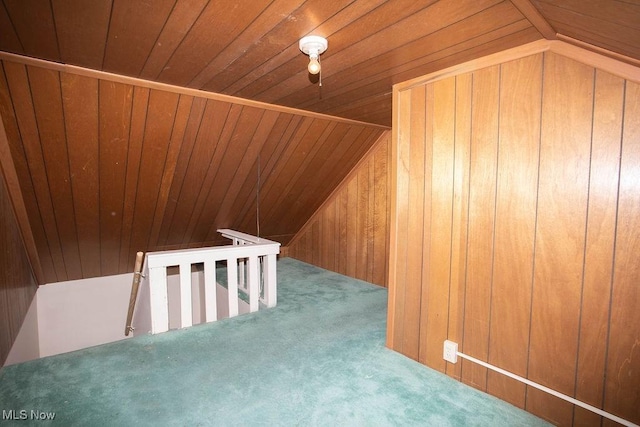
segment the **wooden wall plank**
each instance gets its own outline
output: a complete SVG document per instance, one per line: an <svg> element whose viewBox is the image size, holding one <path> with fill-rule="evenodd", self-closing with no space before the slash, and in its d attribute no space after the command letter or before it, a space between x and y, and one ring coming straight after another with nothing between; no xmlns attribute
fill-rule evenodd
<svg viewBox="0 0 640 427"><path fill-rule="evenodd" d="M23 53L24 49L13 26L4 3L0 7L0 49L10 52L19 53Z"/></svg>
<svg viewBox="0 0 640 427"><path fill-rule="evenodd" d="M347 247L347 228L348 206L348 191L346 190L341 191L338 197L338 215L339 219L338 226L338 232L337 243L339 248L337 267L336 272L347 275L347 266L349 261Z"/></svg>
<svg viewBox="0 0 640 427"><path fill-rule="evenodd" d="M53 1L52 6L57 37L62 61L98 69L102 67L112 4L112 0L97 0L89 2L79 0L67 1Z"/></svg>
<svg viewBox="0 0 640 427"><path fill-rule="evenodd" d="M638 21L634 19L637 15L638 11L638 5L624 0L611 0L608 5L610 7L603 7L598 1L566 0L562 0L562 7L565 11L565 13L574 12L573 15L580 15L597 18L610 23L618 23L619 25L632 28L638 25ZM548 13L553 9L558 8L558 2L546 0L530 0L537 5L540 11L544 13L548 20L555 15Z"/></svg>
<svg viewBox="0 0 640 427"><path fill-rule="evenodd" d="M22 46L30 55L45 59L56 61L60 60L56 30L50 2L44 2L37 0L5 0L4 4L19 38ZM32 25L33 22L37 22L37 26Z"/></svg>
<svg viewBox="0 0 640 427"><path fill-rule="evenodd" d="M337 206L335 198L331 198L326 208L321 211L321 215L323 223L322 230L323 234L321 238L322 240L320 245L321 257L321 267L334 271L336 270L336 248L335 244L321 243L328 242L335 242L336 236L336 206Z"/></svg>
<svg viewBox="0 0 640 427"><path fill-rule="evenodd" d="M545 54L538 201L538 208L531 323L532 321L528 374L531 380L545 385L568 395L574 394L580 311L579 302L581 298L588 189L594 78L594 69L555 54ZM553 416L552 421L566 425L572 423L572 405L541 392L529 390L527 396L527 408L533 412Z"/></svg>
<svg viewBox="0 0 640 427"><path fill-rule="evenodd" d="M190 81L190 86L201 87L205 84L213 84L219 92L225 84L214 83L215 78L221 74L236 76L250 64L260 64L279 53L296 38L292 33L302 34L312 29L324 16L333 14L333 2L325 1L322 8L310 11L316 5L313 1L295 0L276 0L264 5L266 7L248 25L242 32L229 43ZM289 19L283 20L284 15Z"/></svg>
<svg viewBox="0 0 640 427"><path fill-rule="evenodd" d="M132 86L113 82L99 81L99 173L101 269L102 275L111 275L119 273L120 238L123 224L124 200L131 119L133 95L134 90Z"/></svg>
<svg viewBox="0 0 640 427"><path fill-rule="evenodd" d="M123 257L127 260L126 271L133 270L136 252L146 250L160 193L163 172L167 167L167 161L176 114L179 95L162 91L152 90L149 94L147 110L139 164L138 176L129 246L126 252L121 254L121 263Z"/></svg>
<svg viewBox="0 0 640 427"><path fill-rule="evenodd" d="M447 335L450 340L461 343L463 339L464 300L466 285L466 267L469 203L469 173L471 142L472 76L467 73L456 77L455 102L455 132L453 192L452 222L451 275L449 289L449 310ZM446 370L447 374L455 378L459 379L461 375L461 364L447 364Z"/></svg>
<svg viewBox="0 0 640 427"><path fill-rule="evenodd" d="M203 116L209 102L202 98L195 98L188 118L187 125L184 136L182 140L179 153L175 167L174 175L169 192L169 196L165 210L164 216L157 243L156 248L160 248L167 244L173 222L174 216L179 205L181 206L185 202L179 200L183 195L182 190L187 173L190 169L189 164L191 160L199 131L203 121ZM188 186L184 188L189 189L193 187Z"/></svg>
<svg viewBox="0 0 640 427"><path fill-rule="evenodd" d="M555 28L561 34L577 38L581 40L628 56L637 57L640 52L637 45L632 42L640 37L640 25L638 21L640 14L640 5L616 0L609 1L606 8L596 2L576 2L572 0L564 1L561 5L546 1L533 0L540 11Z"/></svg>
<svg viewBox="0 0 640 427"><path fill-rule="evenodd" d="M62 96L68 152L70 175L74 212L78 237L78 247L82 270L81 277L94 277L101 276L100 234L99 151L99 119L98 80L69 74L61 74L61 81Z"/></svg>
<svg viewBox="0 0 640 427"><path fill-rule="evenodd" d="M14 303L9 300L7 293L0 291L0 309L2 309L0 317L0 325L2 325L4 333L0 335L0 355L3 365L9 353L14 341L14 339L11 334L11 324L12 320L10 316L11 312L10 306Z"/></svg>
<svg viewBox="0 0 640 427"><path fill-rule="evenodd" d="M390 135L386 134L381 137L370 151L351 172L299 232L292 238L288 248L290 256L362 280L370 280L375 277L368 267L380 263L377 281L372 282L381 286L387 286L385 274L387 261L387 241L386 236L376 238L373 222L375 219L376 199L385 215L377 221L388 221L386 205L381 203L388 200L388 171ZM376 174L383 184L375 183ZM381 172L373 169L380 164Z"/></svg>
<svg viewBox="0 0 640 427"><path fill-rule="evenodd" d="M233 175L233 180L228 187L223 200L216 215L214 224L229 224L229 228L238 227L240 222L236 216L236 211L233 206L240 206L240 200L255 199L258 193L251 191L252 186L244 184L251 182L257 186L258 174L258 165L257 163L259 155L266 142L273 127L280 117L280 113L266 111L260 120L256 121L257 125L244 154L240 159L236 159L238 165L235 169L236 171ZM209 226L209 231L206 240L211 241L217 233L215 227Z"/></svg>
<svg viewBox="0 0 640 427"><path fill-rule="evenodd" d="M433 171L434 147L434 120L432 120L435 101L435 91L433 85L426 85L425 92L425 136L424 165L425 189L423 215L423 232L422 239L423 243L422 258L422 286L420 300L420 326L419 349L419 361L424 364L427 364L428 350L434 345L427 339L431 332L426 323L428 318L429 309L430 287L427 281L432 267L431 262L431 239L432 227L434 226L433 215L438 213L433 210L433 188L434 178ZM393 268L390 262L389 269Z"/></svg>
<svg viewBox="0 0 640 427"><path fill-rule="evenodd" d="M285 191L286 186L290 183L289 175L296 166L296 160L303 160L306 152L311 149L313 140L307 135L310 129L320 130L322 125L315 120L305 118L292 135L285 148L280 153L279 157L275 159L271 175L268 180L264 182L263 193L265 202L262 207L261 219L264 223L268 223L273 217L277 217L277 202Z"/></svg>
<svg viewBox="0 0 640 427"><path fill-rule="evenodd" d="M17 219L25 240L25 245L31 261L37 283L44 284L49 279L55 280L56 276L40 214L38 210L35 193L32 180L22 178L29 176L29 168L21 139L20 132L4 68L4 64L0 64L0 113L2 117L4 136L0 136L0 162L10 195L14 204Z"/></svg>
<svg viewBox="0 0 640 427"><path fill-rule="evenodd" d="M329 170L333 166L332 162L322 161L330 153L327 153L327 142L334 134L336 124L321 120L315 120L292 151L287 163L283 168L278 179L282 181L281 192L271 205L271 210L265 210L264 223L273 222L275 226L275 234L282 234L283 224L276 224L274 220L283 214L287 205L299 216L300 212L306 210L305 202L312 191L327 192L319 185L323 180L329 189L333 187L328 180L331 176ZM309 184L305 189L293 187L293 183L301 179ZM345 160L346 164L350 160Z"/></svg>
<svg viewBox="0 0 640 427"><path fill-rule="evenodd" d="M55 274L45 279L62 280L67 277L63 261L63 257L52 205L45 169L45 164L40 143L40 137L36 120L27 70L24 66L6 62L5 67L5 72L10 89L27 165L33 186L36 199L32 206L38 206L32 213L30 209L30 216L37 213L40 217L46 237L40 245L44 250L44 242L46 241L47 250L53 261ZM31 217L30 221L37 224L38 220ZM41 251L41 257L47 254Z"/></svg>
<svg viewBox="0 0 640 427"><path fill-rule="evenodd" d="M239 200L253 199L257 198L257 193L245 191L251 187L243 185L248 181L253 181L257 186L258 174L257 160L260 153L269 136L270 132L280 115L276 112L265 112L261 115L250 114L248 120L253 121L255 126L245 126L241 123L238 125L250 131L252 136L247 138L249 142L246 147L246 151L242 152L241 147L228 151L235 156L226 158L223 163L228 164L228 169L220 171L223 175L228 174L232 178L225 192L215 216L214 224L228 224L231 228L238 227L239 221L236 217L236 212L233 208ZM206 241L213 240L217 234L217 229L209 224ZM221 182L220 186L225 187Z"/></svg>
<svg viewBox="0 0 640 427"><path fill-rule="evenodd" d="M388 190L390 186L389 180L391 159L390 158L390 134L382 137L388 140L380 144L380 147L375 150L373 162L374 178L374 192L373 223L374 241L372 261L372 275L371 282L381 285L387 284L388 249L389 211L389 197Z"/></svg>
<svg viewBox="0 0 640 427"><path fill-rule="evenodd" d="M494 248L494 237L498 142L500 78L500 66L493 66L473 73L472 114L471 135L473 142L471 146L468 234L469 238L466 268L466 284L462 349L464 353L484 361L488 361L491 292L493 273L492 269ZM461 372L462 381L482 390L486 390L487 369L474 363L462 359Z"/></svg>
<svg viewBox="0 0 640 427"><path fill-rule="evenodd" d="M348 213L346 219L346 275L352 277L356 277L357 273L357 256L358 252L357 243L358 191L358 175L356 174L349 182L346 189L347 195L347 203L346 208Z"/></svg>
<svg viewBox="0 0 640 427"><path fill-rule="evenodd" d="M313 224L311 231L311 243L309 247L309 256L311 260L312 264L317 265L320 263L319 256L319 251L314 251L313 248L319 246L321 233L322 223L319 219L316 219Z"/></svg>
<svg viewBox="0 0 640 427"><path fill-rule="evenodd" d="M158 78L162 81L170 81L174 84L185 86L207 65L210 59L215 57L263 11L267 3L263 0L248 3L239 8L237 4L231 3L208 3L198 18L165 65ZM216 25L216 31L213 37L206 28ZM193 55L193 52L206 52L206 55ZM219 19L233 15L234 19Z"/></svg>
<svg viewBox="0 0 640 427"><path fill-rule="evenodd" d="M120 196L124 199L122 211L122 225L120 239L119 262L119 271L126 271L131 262L130 257L131 248L130 246L134 223L135 206L140 175L140 166L142 157L143 143L147 117L147 112L149 105L149 96L150 90L146 88L134 87L132 103L130 133L128 140L128 149L127 153L124 195Z"/></svg>
<svg viewBox="0 0 640 427"><path fill-rule="evenodd" d="M627 81L625 91L624 115L620 172L619 203L617 221L613 288L611 300L610 328L608 342L605 394L605 410L622 416L634 423L640 423L640 390L637 386L640 382L640 345L640 333L638 329L640 322L640 290L638 286L640 278L640 266L637 261L640 250L640 214L639 210L640 190L640 177L637 172L637 166L640 161L640 124L637 119L640 115L640 83Z"/></svg>
<svg viewBox="0 0 640 427"><path fill-rule="evenodd" d="M238 228L248 230L254 230L258 235L257 224L258 211L263 198L262 191L265 182L269 176L278 156L278 151L283 150L301 119L288 114L280 114L278 119L271 130L258 156L256 163L260 170L260 180L258 184L257 176L248 176L242 190L243 194L256 194L256 197L250 197L243 200L238 200L236 205L233 210L236 214L238 219ZM256 203L259 196L260 203Z"/></svg>
<svg viewBox="0 0 640 427"><path fill-rule="evenodd" d="M366 229L367 241L366 249L367 259L364 263L366 265L365 269L366 279L369 282L373 282L374 263L375 241L375 224L374 220L375 208L375 154L367 159L368 177L369 182L368 187L373 195L372 197L368 196L365 200L367 212L367 225Z"/></svg>
<svg viewBox="0 0 640 427"><path fill-rule="evenodd" d="M36 291L38 283L44 283L45 278L41 266L37 245L29 225L29 217L19 183L18 172L23 172L26 167L22 150L15 150L19 136L15 115L9 99L9 90L2 65L0 67L0 110L3 114L4 124L0 121L0 313L0 367L4 362L18 334ZM19 165L14 166L11 150L18 154ZM6 133L5 124L9 129Z"/></svg>
<svg viewBox="0 0 640 427"><path fill-rule="evenodd" d="M67 143L59 73L44 69L28 67L29 80L32 90L33 103L40 137L40 144L45 164L45 170L49 193L52 201L53 211L63 253L64 263L67 278L73 280L82 277L78 240L71 182L69 159Z"/></svg>
<svg viewBox="0 0 640 427"><path fill-rule="evenodd" d="M236 105L232 105L221 133L210 163L207 167L206 173L202 182L202 186L198 194L193 211L189 217L186 229L182 237L181 244L185 245L190 241L190 237L203 212L208 212L209 216L204 216L203 233L211 228L209 221L214 219L220 207L220 203L233 171L230 167L230 163L236 166L236 161L228 160L227 153L232 152L231 159L239 152L243 152L244 144L239 144L238 150L231 150L234 144L236 134L246 132L245 135L252 135L257 123L264 112L258 111L258 117L254 117L252 113L257 111L249 107L240 107ZM248 118L253 116L254 122ZM210 145L210 140L204 142ZM222 169L226 172L221 173Z"/></svg>
<svg viewBox="0 0 640 427"><path fill-rule="evenodd" d="M194 0L187 2L177 1L149 54L140 73L140 77L147 79L155 79L161 72L163 68L191 28L208 2L208 0Z"/></svg>
<svg viewBox="0 0 640 427"><path fill-rule="evenodd" d="M551 24L561 29L562 33L559 39L571 41L574 40L585 39L585 42L573 42L576 44L601 52L610 52L611 57L626 58L635 58L640 56L640 50L637 46L627 43L628 39L624 38L621 40L615 40L608 37L605 32L588 33L584 31L584 26L581 26L579 20L570 19L567 23L561 23L550 19ZM612 28L609 24L602 27L610 27L606 30L614 30L621 27L616 22ZM628 62L636 66L639 62L633 59L627 59ZM592 20L586 27L593 25L598 25L598 20ZM631 36L636 38L640 30L635 30ZM617 37L625 37L621 35Z"/></svg>
<svg viewBox="0 0 640 427"><path fill-rule="evenodd" d="M408 249L406 243L409 237L406 225L410 214L408 209L409 199L411 154L410 148L411 128L411 91L398 93L395 103L400 111L405 113L397 117L397 142L394 146L396 150L392 159L394 171L394 202L395 207L393 220L394 224L394 231L392 247L393 252L391 256L394 260L394 275L389 280L397 285L389 290L394 293L390 298L394 300L394 310L390 311L391 317L388 322L394 329L387 334L392 337L393 348L401 352L404 348L404 326L406 297L407 269Z"/></svg>
<svg viewBox="0 0 640 427"><path fill-rule="evenodd" d="M164 169L157 202L147 246L149 249L157 247L161 228L164 221L165 212L167 212L167 208L169 196L173 181L176 176L176 170L179 156L182 148L188 121L191 113L194 102L194 98L190 96L180 95L175 121L171 134L171 138Z"/></svg>
<svg viewBox="0 0 640 427"><path fill-rule="evenodd" d="M285 114L276 124L260 154L260 208L259 219L263 223L265 205L268 199L266 196L269 188L275 183L275 179L280 163L283 153L287 153L287 148L294 140L300 128L308 126L310 122L305 120L301 117L291 116ZM250 229L257 226L257 206L254 199L246 201L239 215L243 229ZM252 183L256 185L255 190L258 191L257 180Z"/></svg>
<svg viewBox="0 0 640 427"><path fill-rule="evenodd" d="M588 213L587 221L583 288L582 295L581 315L576 381L576 399L602 409L603 403L608 326L613 265L616 212L618 199L619 169L624 93L624 80L600 71L596 71L595 84ZM576 407L574 411L574 425L600 425L601 417L589 411Z"/></svg>
<svg viewBox="0 0 640 427"><path fill-rule="evenodd" d="M237 122L233 137L227 146L215 175L216 185L211 187L207 196L203 211L208 213L210 219L196 221L202 226L200 232L192 236L194 240L211 240L217 236L217 229L211 223L233 225L233 214L230 210L230 206L238 195L239 188L247 175L253 175L257 180L257 175L253 173L255 161L263 143L267 130L277 119L277 113L273 112L267 115L264 110L245 108ZM242 173L242 180L237 176ZM246 197L254 197L247 193Z"/></svg>
<svg viewBox="0 0 640 427"><path fill-rule="evenodd" d="M231 104L207 101L203 111L201 121L197 120L190 122L187 135L194 142L185 145L176 169L179 179L174 181L171 192L171 199L174 203L175 212L170 217L171 221L170 226L166 233L164 244L181 244L189 222L189 218L193 215L198 196L204 184L204 180L215 153L218 148L220 136L226 124Z"/></svg>
<svg viewBox="0 0 640 427"><path fill-rule="evenodd" d="M297 189L288 193L287 203L293 202L294 210L285 210L286 203L273 206L276 210L271 217L280 217L290 211L299 221L292 225L296 228L304 226L303 218L308 217L321 206L320 200L326 199L331 193L331 189L336 187L344 177L344 169L341 170L340 165L356 165L358 161L377 139L380 133L373 129L355 126L345 127L338 123L338 126L330 126L325 128L318 138L322 141L319 147L316 143L310 148L309 155L314 157L305 163L306 172L298 170L295 174L300 175L299 180L307 183L304 189ZM270 228L269 232L275 235L281 235L284 243L288 243L289 238L282 236L284 225L281 221L277 223L271 221L275 228ZM284 181L283 177L278 177L286 186L290 186L290 181ZM292 150L299 150L299 148L292 148ZM308 147L304 145L300 147Z"/></svg>
<svg viewBox="0 0 640 427"><path fill-rule="evenodd" d="M426 324L422 325L427 327L427 340L434 345L426 346L426 362L435 369L444 372L446 367L442 354L442 346L447 337L448 318L442 315L449 305L449 289L451 274L452 229L454 184L455 128L455 78L449 78L434 83L434 106L427 110L427 121L433 120L433 158L431 168L431 200L432 212L439 214L431 216L430 254L428 277L426 284L427 302Z"/></svg>
<svg viewBox="0 0 640 427"><path fill-rule="evenodd" d="M23 320L37 289L37 285L31 270L28 257L22 242L22 236L14 212L8 190L5 184L4 176L0 173L0 306L2 314L0 318L0 366L3 365L18 334Z"/></svg>
<svg viewBox="0 0 640 427"><path fill-rule="evenodd" d="M0 318L0 367L4 363L19 332L23 321L37 289L38 282L44 283L44 277L40 262L37 245L34 241L34 236L29 228L29 221L23 194L20 190L18 172L23 172L26 167L21 150L15 149L18 126L9 98L9 89L4 73L4 67L0 67L0 109L3 113L4 124L0 122L0 307L2 314ZM18 156L19 161L17 169L12 162L12 149ZM5 132L5 124L10 129ZM10 143L9 138L14 139Z"/></svg>
<svg viewBox="0 0 640 427"><path fill-rule="evenodd" d="M417 360L419 355L420 310L422 283L422 275L423 217L425 186L425 166L424 162L425 142L425 90L423 86L410 91L410 121L409 134L410 142L408 150L408 192L407 196L408 208L406 239L398 244L406 247L405 281L404 302L402 323L404 324L402 339L403 354Z"/></svg>
<svg viewBox="0 0 640 427"><path fill-rule="evenodd" d="M138 76L143 67L150 52L177 0L160 0L149 3L144 2L140 3L123 0L115 0L112 7L107 40L102 67L103 70L131 76Z"/></svg>
<svg viewBox="0 0 640 427"><path fill-rule="evenodd" d="M540 137L540 122L543 55L537 55L501 65L499 120L498 176L496 200L495 233L490 323L489 362L518 375L526 376L529 347L530 310L537 197L538 164ZM489 371L487 382L487 391L519 407L525 407L525 388L523 384Z"/></svg>
<svg viewBox="0 0 640 427"><path fill-rule="evenodd" d="M341 164L346 164L354 166L364 153L375 142L378 132L369 132L365 129L338 125L327 129L330 133L321 137L327 141L340 141L335 148L325 142L319 141L320 144L315 146L313 159L307 165L307 175L300 177L308 183L306 191L298 191L297 202L294 207L293 214L297 217L308 217L320 207L318 199L325 200L330 194L329 190L334 188L344 177L344 173L339 170ZM313 194L321 196L314 200ZM316 170L316 174L308 173L312 170Z"/></svg>

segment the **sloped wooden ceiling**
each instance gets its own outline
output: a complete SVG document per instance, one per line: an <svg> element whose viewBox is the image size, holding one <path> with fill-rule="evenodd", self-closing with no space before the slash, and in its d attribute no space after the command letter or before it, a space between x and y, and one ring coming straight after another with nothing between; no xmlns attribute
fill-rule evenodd
<svg viewBox="0 0 640 427"><path fill-rule="evenodd" d="M386 125L391 126L391 88L392 84L494 52L538 39L543 37L511 1L491 0L244 0L240 1L174 0L143 1L139 0L4 0L0 9L0 50L137 77ZM298 39L311 33L328 37L329 49L322 57L322 89L312 82L306 68L308 59L298 49Z"/></svg>
<svg viewBox="0 0 640 427"><path fill-rule="evenodd" d="M0 9L0 50L137 77L391 126L391 85L396 83L540 38L555 38L557 34L640 60L640 4L623 0L332 0L243 0L239 1L179 0L3 0ZM313 86L305 67L307 59L298 49L298 39L311 33L328 37L329 49L323 56L323 87Z"/></svg>
<svg viewBox="0 0 640 427"><path fill-rule="evenodd" d="M640 57L640 2L633 0L532 0L532 2L545 19L554 29L558 33L557 37L562 40L583 46L584 43L625 56L636 61L628 61L638 66Z"/></svg>
<svg viewBox="0 0 640 427"><path fill-rule="evenodd" d="M45 282L130 272L136 251L192 247L224 242L216 235L217 228L231 228L257 234L259 214L260 236L286 243L387 128L282 108L273 108L253 102L239 103L225 97L159 87L117 81L99 73L77 74L3 59L0 70L0 106L12 158Z"/></svg>
<svg viewBox="0 0 640 427"><path fill-rule="evenodd" d="M384 130L380 127L342 121L190 92L172 90L124 81L126 76L316 112L388 127L392 119L391 85L540 38L558 38L604 50L637 65L639 61L640 4L614 0L249 0L237 1L187 0L0 0L0 51L53 61L61 68L25 64L25 60L4 60L0 76L1 112L7 135L14 179L9 188L18 188L24 202L15 207L27 245L42 261L39 283L127 271L134 251L202 245L214 241L216 227L230 227L255 232L258 174L262 193L260 206L261 234L286 243ZM323 35L329 39L329 49L322 57L322 88L306 71L307 59L298 49L298 39L307 34ZM65 64L116 74L115 78L66 71Z"/></svg>

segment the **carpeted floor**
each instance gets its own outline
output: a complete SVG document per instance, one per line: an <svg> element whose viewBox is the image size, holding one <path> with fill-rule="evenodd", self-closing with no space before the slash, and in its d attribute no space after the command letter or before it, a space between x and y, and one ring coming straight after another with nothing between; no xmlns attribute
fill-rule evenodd
<svg viewBox="0 0 640 427"><path fill-rule="evenodd" d="M26 414L27 421L13 421L18 425L43 425L49 422L31 420L31 411L55 413L54 424L93 426L159 425L284 426L529 426L547 425L543 421L502 401L477 391L385 348L387 290L287 258L278 262L278 307L269 310L154 336L146 336L7 367L0 370L0 406L5 420L12 410L16 417Z"/></svg>

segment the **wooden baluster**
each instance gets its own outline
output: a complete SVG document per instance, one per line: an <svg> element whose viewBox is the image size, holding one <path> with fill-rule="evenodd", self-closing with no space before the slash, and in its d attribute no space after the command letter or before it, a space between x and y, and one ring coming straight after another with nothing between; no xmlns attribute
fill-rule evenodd
<svg viewBox="0 0 640 427"><path fill-rule="evenodd" d="M167 276L166 267L149 268L149 278L150 304L152 324L152 334L154 334L168 331L169 323L167 289Z"/></svg>
<svg viewBox="0 0 640 427"><path fill-rule="evenodd" d="M216 270L216 264L215 260L206 260L204 263L204 278L205 284L204 288L205 308L205 321L208 322L216 321L218 319L217 308L217 293Z"/></svg>
<svg viewBox="0 0 640 427"><path fill-rule="evenodd" d="M254 312L258 310L259 306L258 301L260 289L259 282L259 263L258 256L253 255L248 258L248 284L249 300L250 312Z"/></svg>
<svg viewBox="0 0 640 427"><path fill-rule="evenodd" d="M233 317L238 315L238 270L237 268L238 262L237 258L228 258L227 261L228 289L228 297L229 317Z"/></svg>
<svg viewBox="0 0 640 427"><path fill-rule="evenodd" d="M267 307L275 307L277 302L276 269L276 254L265 256L266 260L264 262L264 302Z"/></svg>
<svg viewBox="0 0 640 427"><path fill-rule="evenodd" d="M193 321L192 310L192 294L191 271L191 263L186 263L184 264L180 264L179 268L180 272L180 327L183 328L192 326Z"/></svg>

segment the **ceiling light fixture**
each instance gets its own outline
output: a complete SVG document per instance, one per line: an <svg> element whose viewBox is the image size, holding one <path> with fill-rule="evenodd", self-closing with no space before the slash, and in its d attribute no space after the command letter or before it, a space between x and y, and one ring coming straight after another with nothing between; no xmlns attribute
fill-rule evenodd
<svg viewBox="0 0 640 427"><path fill-rule="evenodd" d="M326 39L320 36L312 36L303 37L299 42L299 48L301 51L309 56L310 60L308 67L309 73L314 75L319 74L321 70L320 59L320 55L325 52L328 46L328 43Z"/></svg>

